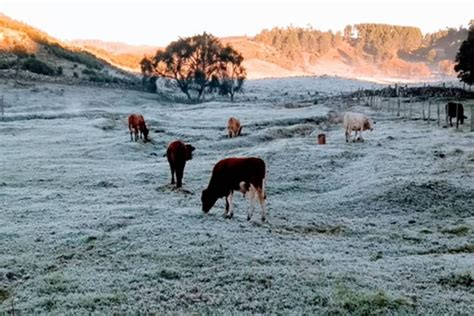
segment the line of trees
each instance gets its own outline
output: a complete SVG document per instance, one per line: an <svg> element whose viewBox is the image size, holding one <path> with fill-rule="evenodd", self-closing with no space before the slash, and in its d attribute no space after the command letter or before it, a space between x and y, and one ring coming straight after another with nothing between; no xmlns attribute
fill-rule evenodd
<svg viewBox="0 0 474 316"><path fill-rule="evenodd" d="M163 50L158 50L154 57L144 57L140 63L142 73L145 81L154 83L158 77L165 78L173 80L181 91L186 95L189 100L198 101L202 101L206 92L218 92L223 95L228 95L233 101L235 93L241 91L246 77L246 71L243 65L243 56L229 45L225 46L221 43L219 39L208 33L180 39L171 43Z"/></svg>
<svg viewBox="0 0 474 316"><path fill-rule="evenodd" d="M339 48L342 43L352 46L363 56L370 58L377 62L382 62L401 55L432 63L456 54L458 45L466 38L467 29L460 27L459 29L451 28L423 35L419 28L384 24L366 23L347 25L342 32L324 32L308 27L304 28L294 27L265 29L255 36L255 40L277 48L283 55L292 60L302 59L302 52L319 55L324 54L333 48ZM444 51L443 55L437 56L437 49Z"/></svg>

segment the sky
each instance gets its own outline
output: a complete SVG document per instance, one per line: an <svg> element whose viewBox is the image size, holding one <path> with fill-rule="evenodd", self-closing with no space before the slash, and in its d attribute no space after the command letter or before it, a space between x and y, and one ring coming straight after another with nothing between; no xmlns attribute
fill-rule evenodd
<svg viewBox="0 0 474 316"><path fill-rule="evenodd" d="M143 45L164 46L180 37L191 36L205 31L220 37L244 35L253 36L265 28L293 26L311 26L316 29L323 30L342 31L345 25L365 22L417 26L424 33L431 32L450 27L467 26L470 20L474 18L474 1L458 0L449 1L423 0L374 1L308 0L205 0L201 1L179 0L136 0L61 0L0 0L0 12L12 18L23 21L48 33L54 37L64 40L83 39L97 39Z"/></svg>

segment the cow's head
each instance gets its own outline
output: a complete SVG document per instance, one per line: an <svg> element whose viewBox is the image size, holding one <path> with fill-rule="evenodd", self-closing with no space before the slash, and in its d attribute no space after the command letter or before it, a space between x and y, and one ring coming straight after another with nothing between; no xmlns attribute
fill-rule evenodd
<svg viewBox="0 0 474 316"><path fill-rule="evenodd" d="M375 122L372 120L368 118L364 121L364 125L363 129L364 131L367 130L373 131L374 126Z"/></svg>
<svg viewBox="0 0 474 316"><path fill-rule="evenodd" d="M212 193L209 189L206 189L202 191L201 201L202 199L202 209L204 213L208 213L212 207L213 207L217 200L217 199L216 195Z"/></svg>
<svg viewBox="0 0 474 316"><path fill-rule="evenodd" d="M148 130L147 126L144 126L142 131L144 138L145 142L146 141L150 140L148 139L149 129Z"/></svg>
<svg viewBox="0 0 474 316"><path fill-rule="evenodd" d="M191 160L192 158L192 153L196 148L190 144L186 144L186 160Z"/></svg>

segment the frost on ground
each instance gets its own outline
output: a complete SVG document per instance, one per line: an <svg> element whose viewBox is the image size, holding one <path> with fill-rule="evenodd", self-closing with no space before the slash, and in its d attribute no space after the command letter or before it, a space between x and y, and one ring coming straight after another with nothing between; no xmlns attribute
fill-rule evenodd
<svg viewBox="0 0 474 316"><path fill-rule="evenodd" d="M364 132L365 143L345 143L341 125L330 125L326 119L327 111L346 105L337 100L295 104L294 100L339 93L365 85L338 79L289 79L285 81L249 81L246 94L235 103L216 101L194 105L162 102L157 96L133 91L37 84L35 88L16 88L9 82L0 85L6 104L6 116L0 127L0 312L45 313L129 312L304 313L357 313L473 314L474 306L473 278L474 273L474 135L467 130L444 129L418 121L400 120L387 113L370 111L366 106L352 108L376 118L375 132ZM220 200L207 216L201 212L200 191L207 186L213 164L228 156L258 156L264 158L268 165L267 188L268 223L262 224L256 211L251 222L246 221L248 202L238 194L235 199L235 216L231 221L223 217L224 202ZM197 149L185 169L184 190L173 190L170 184L170 172L164 154L168 143L176 138L192 143ZM142 112L151 126L153 143L130 142L125 118L132 112ZM239 117L244 125L242 137L227 140L225 128L229 115ZM327 146L316 145L316 135L323 132L327 135Z"/></svg>

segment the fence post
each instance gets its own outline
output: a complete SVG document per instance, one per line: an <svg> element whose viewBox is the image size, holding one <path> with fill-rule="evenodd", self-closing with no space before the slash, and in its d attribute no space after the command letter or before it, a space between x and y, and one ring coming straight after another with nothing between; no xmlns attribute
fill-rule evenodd
<svg viewBox="0 0 474 316"><path fill-rule="evenodd" d="M438 127L440 124L440 106L438 101L437 103L437 113Z"/></svg>
<svg viewBox="0 0 474 316"><path fill-rule="evenodd" d="M398 96L397 103L397 117L400 117L400 105L401 107L400 100L400 95L401 94L397 93L397 98Z"/></svg>
<svg viewBox="0 0 474 316"><path fill-rule="evenodd" d="M474 111L474 104L471 104L471 119L470 117L471 121L471 132L474 132L474 117L473 119Z"/></svg>
<svg viewBox="0 0 474 316"><path fill-rule="evenodd" d="M431 99L429 99L428 102L428 124L430 124L431 114Z"/></svg>
<svg viewBox="0 0 474 316"><path fill-rule="evenodd" d="M423 121L424 121L426 117L425 116L425 101L424 98L421 104L422 108L422 117Z"/></svg>
<svg viewBox="0 0 474 316"><path fill-rule="evenodd" d="M409 100L410 104L409 109L409 118L411 121L412 115L412 97L410 94L410 98Z"/></svg>

